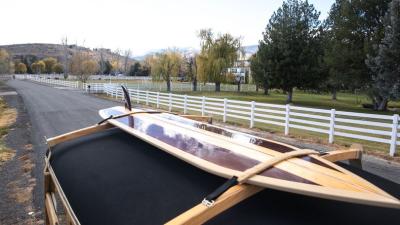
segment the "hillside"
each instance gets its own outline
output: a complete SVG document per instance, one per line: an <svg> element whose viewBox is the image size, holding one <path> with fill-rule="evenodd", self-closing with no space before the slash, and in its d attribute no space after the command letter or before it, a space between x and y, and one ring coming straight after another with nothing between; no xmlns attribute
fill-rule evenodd
<svg viewBox="0 0 400 225"><path fill-rule="evenodd" d="M48 57L52 57L57 58L58 61L63 61L64 57L64 46L59 44L51 44L33 43L31 44L24 44L4 45L0 45L0 49L4 49L11 55L14 60L21 60L27 58L34 58L33 61L36 59L40 59ZM109 49L101 48L95 49L91 49L74 45L68 45L68 53L70 58L74 53L80 51L85 51L91 55L94 59L99 61L102 53L104 60L123 60L123 56L114 53ZM130 60L133 62L133 59Z"/></svg>
<svg viewBox="0 0 400 225"><path fill-rule="evenodd" d="M175 50L182 54L183 55L189 56L193 56L198 53L200 52L200 50L192 47L186 47L184 48L176 48ZM138 56L136 56L133 58L139 61L144 60L147 56L152 55L166 51L168 49L158 49L147 52L146 54ZM258 45L250 45L246 46L243 46L244 51L248 57L249 56L250 56L258 51Z"/></svg>

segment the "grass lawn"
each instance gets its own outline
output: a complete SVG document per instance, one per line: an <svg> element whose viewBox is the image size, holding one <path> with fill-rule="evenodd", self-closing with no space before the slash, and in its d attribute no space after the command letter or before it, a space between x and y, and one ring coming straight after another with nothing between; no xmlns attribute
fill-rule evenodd
<svg viewBox="0 0 400 225"><path fill-rule="evenodd" d="M379 112L363 108L361 104L367 103L371 103L371 100L363 93L356 94L340 92L337 96L337 100L332 100L331 95L327 93L321 94L310 93L305 91L295 90L293 96L293 105L325 109L333 109L344 111L359 112L364 113L392 115L397 112L390 111L384 112ZM202 96L222 98L226 98L234 100L251 101L261 102L275 104L285 104L286 99L286 95L277 90L272 90L269 95L264 95L262 89L258 92L241 92L223 91L219 92L209 91L199 91L195 92L191 91L172 91L177 94L184 94L198 96ZM137 80L113 80L112 83L122 83L134 85L143 83L143 81ZM400 101L389 103L389 108L400 108ZM90 82L106 83L110 81L107 80L94 80ZM166 84L165 82L161 82L161 86ZM152 82L159 84L160 82Z"/></svg>
<svg viewBox="0 0 400 225"><path fill-rule="evenodd" d="M293 105L327 109L336 109L336 110L378 114L386 114L390 115L396 113L391 111L383 112L379 112L363 108L362 104L371 102L364 93L359 95L347 93L338 93L337 98L339 100L332 100L330 94L319 94L309 93L302 91L295 91L293 95ZM252 101L276 104L285 104L286 95L277 91L272 91L269 95L265 95L260 92L259 93L253 92L192 92L175 92L178 94L185 94L199 96L226 98L235 100ZM390 102L388 107L400 108L400 101L395 102Z"/></svg>

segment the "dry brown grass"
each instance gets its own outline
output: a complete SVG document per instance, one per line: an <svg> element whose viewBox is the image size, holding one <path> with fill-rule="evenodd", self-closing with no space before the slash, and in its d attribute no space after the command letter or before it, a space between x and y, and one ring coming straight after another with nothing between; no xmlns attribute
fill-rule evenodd
<svg viewBox="0 0 400 225"><path fill-rule="evenodd" d="M0 166L1 166L7 161L11 160L15 155L15 151L7 148L4 143L4 137L7 135L9 127L16 121L17 113L16 109L12 108L8 108L3 99L1 97L0 100Z"/></svg>

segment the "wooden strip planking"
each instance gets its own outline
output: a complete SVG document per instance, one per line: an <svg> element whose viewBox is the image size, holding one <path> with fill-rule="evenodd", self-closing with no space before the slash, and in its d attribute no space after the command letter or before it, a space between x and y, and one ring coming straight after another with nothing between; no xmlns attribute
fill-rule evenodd
<svg viewBox="0 0 400 225"><path fill-rule="evenodd" d="M274 155L275 154L276 156L276 152L271 150L269 151L270 155ZM324 175L326 175L330 176L331 173L332 175L332 171L328 171L330 172ZM154 118L154 115L148 115L144 114L142 115L149 116L153 116ZM342 174L335 174L336 176L340 176ZM192 127L188 127L189 129L193 129ZM264 154L266 152L264 152L265 150L263 149ZM370 189L368 186L367 189ZM304 160L299 161L301 162ZM213 133L212 133L213 135L215 134ZM301 176L301 175L302 174L298 175ZM159 117L158 115L157 117ZM166 122L168 122L167 120ZM313 169L315 169L314 167Z"/></svg>
<svg viewBox="0 0 400 225"><path fill-rule="evenodd" d="M371 191L381 190L378 188L372 187L368 186L366 188ZM269 151L271 152L267 152L271 155L274 155L276 156L276 152L275 151ZM327 175L330 175L335 172L329 171L325 171ZM265 152L265 149L268 149L263 147L262 149L261 147L262 152ZM304 167L304 160L300 160L299 162L303 164ZM334 174L335 176L339 176L339 177L343 174ZM258 146L256 146L256 148L261 148ZM323 168L321 169L327 169L322 167L319 169ZM365 183L364 179L362 183ZM313 169L318 169L316 168L312 168ZM274 152L275 152L275 154L273 153ZM313 165L315 164L310 164ZM159 117L158 115L157 117ZM189 128L191 128L190 126ZM287 146L289 146L288 144ZM295 160L294 158L293 160ZM319 170L315 170L317 171ZM345 179L344 177L343 179Z"/></svg>
<svg viewBox="0 0 400 225"><path fill-rule="evenodd" d="M298 176L303 177L304 177L309 180L313 180L309 178L313 178L318 181L320 181L316 183L323 184L323 182L326 186L327 184L334 185L340 185L337 187L342 187L342 188L346 187L350 189L354 189L355 187L343 184L344 183L335 183L331 181L329 183L326 178L322 180L322 177L316 177L313 175L314 171L313 172L309 171L302 171L297 174L293 171L297 171L301 168L291 168L284 164L288 162L283 162L280 164L276 165L277 168L282 169L288 172L293 173ZM218 146L228 146L231 144L228 142L221 144L219 144L220 140L218 140L218 138L213 140L210 142L215 144L218 143ZM246 147L241 144L243 143L237 143L239 144L231 147L238 149L240 147ZM214 133L208 132L212 134L209 134L207 139L209 139L213 138ZM148 116L155 117L157 116L143 114L143 116ZM189 129L193 131L193 127L187 127L187 129ZM250 153L249 150L251 151L252 149L247 148L247 153ZM196 138L200 138L201 135L195 135ZM370 188L366 188L362 186L362 189L368 190ZM259 156L254 158L254 159L261 158L261 156ZM228 147L228 149L233 149L230 147ZM329 178L333 178L337 179L338 178L332 177ZM355 189L359 189L361 187L359 187ZM164 122L169 122L164 120ZM285 166L289 168L284 168ZM278 153L276 152L276 154L280 154ZM177 129L179 128L174 128ZM328 174L323 174L326 175ZM346 180L341 180L344 181Z"/></svg>
<svg viewBox="0 0 400 225"><path fill-rule="evenodd" d="M270 178L257 175L249 179L248 183L256 185L284 191L318 197L322 197L328 199L345 201L349 202L366 204L379 206L400 208L400 204L398 200L382 198L382 196L371 194L373 193L366 194L332 188L299 183L274 178ZM225 168L201 159L168 145L163 142L130 128L130 127L115 120L110 120L110 122L124 130L148 143L156 146L174 156L190 164L213 174L227 178L231 177L233 173L234 175L237 171Z"/></svg>

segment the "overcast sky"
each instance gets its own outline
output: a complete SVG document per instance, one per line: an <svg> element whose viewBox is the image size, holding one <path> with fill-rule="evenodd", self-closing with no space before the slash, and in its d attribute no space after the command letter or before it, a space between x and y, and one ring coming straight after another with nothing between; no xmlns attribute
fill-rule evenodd
<svg viewBox="0 0 400 225"><path fill-rule="evenodd" d="M63 36L67 36L70 42L92 48L101 47L115 49L131 49L134 55L141 55L151 50L172 47L199 47L199 41L196 34L201 28L211 28L216 32L228 32L236 36L241 36L244 45L250 45L257 44L261 37L270 16L282 4L282 0L146 0L18 0L1 0L0 5L0 45L24 43L60 43ZM325 18L334 0L309 0L321 13L321 19Z"/></svg>

